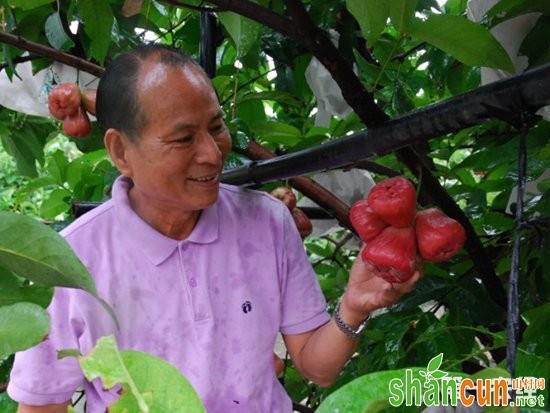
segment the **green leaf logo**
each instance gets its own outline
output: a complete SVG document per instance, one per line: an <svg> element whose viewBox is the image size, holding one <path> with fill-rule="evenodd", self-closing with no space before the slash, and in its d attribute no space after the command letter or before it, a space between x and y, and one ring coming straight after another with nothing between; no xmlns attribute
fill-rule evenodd
<svg viewBox="0 0 550 413"><path fill-rule="evenodd" d="M440 354L432 358L428 363L426 372L421 371L418 373L426 379L426 383L432 380L442 379L442 378L446 377L448 373L443 371L439 370L443 360L443 353Z"/></svg>

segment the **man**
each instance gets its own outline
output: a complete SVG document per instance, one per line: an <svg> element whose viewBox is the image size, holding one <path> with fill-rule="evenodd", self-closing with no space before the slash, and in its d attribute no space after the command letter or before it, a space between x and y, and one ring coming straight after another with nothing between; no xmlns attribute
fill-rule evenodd
<svg viewBox="0 0 550 413"><path fill-rule="evenodd" d="M220 184L220 173L231 144L218 100L207 76L189 57L167 47L148 44L118 58L107 69L97 90L97 116L110 157L123 176L115 182L112 199L74 222L62 233L92 274L101 297L112 305L120 322L120 331L94 299L82 291L58 288L51 306L52 328L48 339L37 347L17 355L8 390L11 397L19 402L19 413L63 413L75 389L84 384L90 413L101 413L119 396L113 391L104 391L100 382L85 383L75 359L54 360L56 349L75 348L86 354L101 336L114 334L120 348L145 351L166 359L180 370L194 386L209 413L252 412L291 412L291 402L274 374L272 350L279 330L294 363L303 376L323 386L331 384L355 350L357 341L354 332L374 309L385 307L413 288L420 275L416 274L410 282L394 286L372 275L360 260L356 260L337 314L339 324L326 313L326 304L287 207L265 193Z"/></svg>

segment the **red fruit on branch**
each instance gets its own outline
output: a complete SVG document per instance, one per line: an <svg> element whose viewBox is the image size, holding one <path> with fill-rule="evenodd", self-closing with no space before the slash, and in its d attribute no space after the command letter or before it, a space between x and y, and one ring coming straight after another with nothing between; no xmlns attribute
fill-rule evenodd
<svg viewBox="0 0 550 413"><path fill-rule="evenodd" d="M82 105L85 110L92 115L96 116L96 93L97 91L93 89L86 89L88 90L83 90L81 93L81 99Z"/></svg>
<svg viewBox="0 0 550 413"><path fill-rule="evenodd" d="M271 195L280 200L292 211L296 207L297 201L296 197L294 193L290 188L281 186L277 187L271 191Z"/></svg>
<svg viewBox="0 0 550 413"><path fill-rule="evenodd" d="M361 240L365 241L369 241L378 235L388 224L384 221L376 214L375 214L365 198L354 203L350 209L349 215L351 223Z"/></svg>
<svg viewBox="0 0 550 413"><path fill-rule="evenodd" d="M63 123L63 131L69 136L77 138L84 137L88 135L91 131L91 123L89 118L87 114L83 108L80 105L77 109L76 113L75 113L64 118Z"/></svg>
<svg viewBox="0 0 550 413"><path fill-rule="evenodd" d="M415 225L418 248L421 255L425 260L433 262L441 262L446 261L453 257L463 246L466 238L465 230L459 222L449 217L437 208L431 208L418 212L416 218Z"/></svg>
<svg viewBox="0 0 550 413"><path fill-rule="evenodd" d="M404 282L410 279L414 273L416 268L417 250L415 232L413 227L400 228L388 226L376 237L366 244L362 251L361 256L363 261L373 266L375 274L380 277L391 283L399 283Z"/></svg>
<svg viewBox="0 0 550 413"><path fill-rule="evenodd" d="M296 207L292 209L291 213L297 228L302 238L305 238L311 234L313 229L313 226L308 216L299 208Z"/></svg>
<svg viewBox="0 0 550 413"><path fill-rule="evenodd" d="M416 214L416 192L412 183L404 177L395 177L382 181L373 187L370 191L367 198L369 204L373 212L386 222L391 225L399 228L403 228L412 225Z"/></svg>
<svg viewBox="0 0 550 413"><path fill-rule="evenodd" d="M49 111L54 118L59 120L63 120L67 117L75 114L80 106L81 102L81 96L79 87L74 83L62 83L51 90L48 96L48 107Z"/></svg>

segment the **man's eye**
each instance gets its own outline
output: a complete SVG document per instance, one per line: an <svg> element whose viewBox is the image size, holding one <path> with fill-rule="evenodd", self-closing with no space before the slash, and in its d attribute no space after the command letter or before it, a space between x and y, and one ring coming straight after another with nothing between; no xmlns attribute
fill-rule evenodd
<svg viewBox="0 0 550 413"><path fill-rule="evenodd" d="M173 142L178 143L187 143L191 142L192 138L191 136L185 136L187 137L182 137L174 140Z"/></svg>
<svg viewBox="0 0 550 413"><path fill-rule="evenodd" d="M222 123L223 124L216 125L210 128L211 133L219 133L223 131L225 127L226 126Z"/></svg>

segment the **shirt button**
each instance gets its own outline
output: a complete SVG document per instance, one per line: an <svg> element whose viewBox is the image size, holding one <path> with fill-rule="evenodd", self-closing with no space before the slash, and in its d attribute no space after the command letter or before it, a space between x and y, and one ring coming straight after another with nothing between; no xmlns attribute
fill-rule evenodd
<svg viewBox="0 0 550 413"><path fill-rule="evenodd" d="M182 251L186 251L188 248L188 244L185 243L181 245L181 249Z"/></svg>
<svg viewBox="0 0 550 413"><path fill-rule="evenodd" d="M190 286L194 288L197 286L197 282L195 278L191 278L190 281Z"/></svg>

